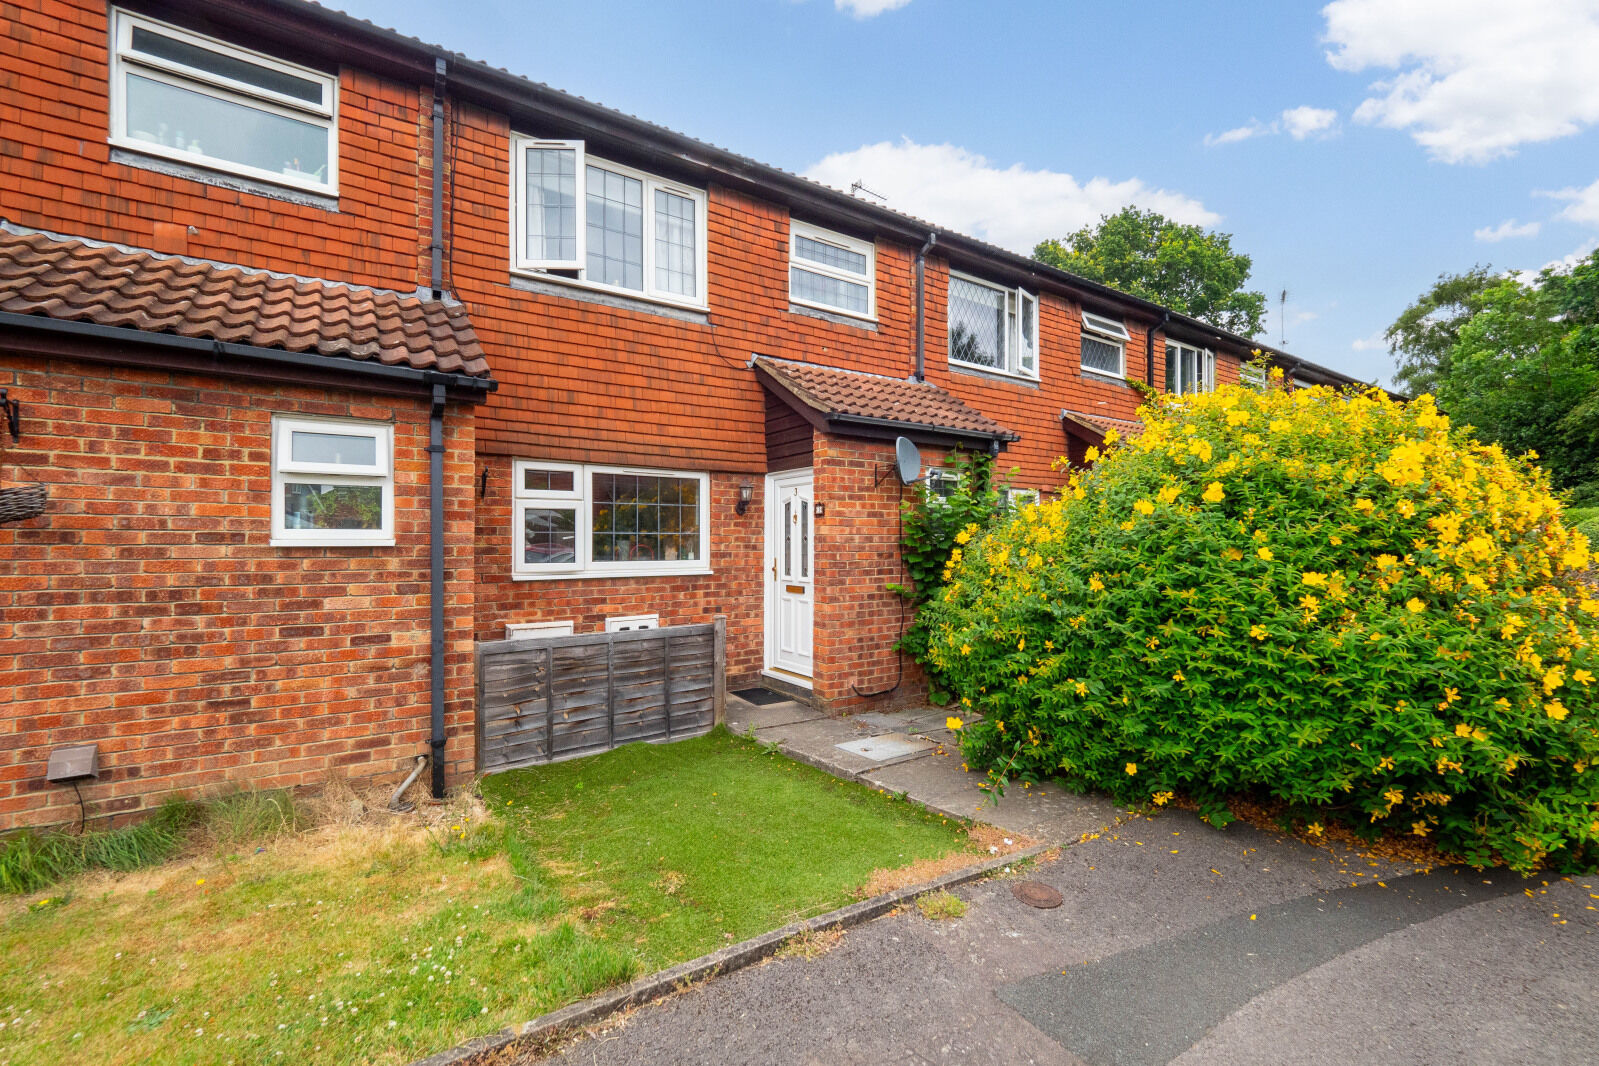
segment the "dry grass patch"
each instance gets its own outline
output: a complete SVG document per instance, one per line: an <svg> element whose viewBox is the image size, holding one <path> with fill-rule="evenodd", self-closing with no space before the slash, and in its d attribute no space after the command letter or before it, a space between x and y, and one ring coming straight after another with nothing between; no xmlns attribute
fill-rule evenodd
<svg viewBox="0 0 1599 1066"><path fill-rule="evenodd" d="M807 960L812 960L828 953L842 942L845 931L837 926L823 929L808 929L788 939L772 956L777 959L797 958Z"/></svg>
<svg viewBox="0 0 1599 1066"><path fill-rule="evenodd" d="M974 851L956 852L941 857L921 860L904 866L874 870L866 882L857 892L858 898L867 898L924 884L998 856L1008 855L1031 846L1036 842L1031 838L1007 833L990 825L973 823L967 827L967 837Z"/></svg>

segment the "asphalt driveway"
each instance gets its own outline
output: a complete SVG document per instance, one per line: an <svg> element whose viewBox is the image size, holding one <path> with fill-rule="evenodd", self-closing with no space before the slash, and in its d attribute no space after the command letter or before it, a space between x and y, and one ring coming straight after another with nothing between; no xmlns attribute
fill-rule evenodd
<svg viewBox="0 0 1599 1066"><path fill-rule="evenodd" d="M571 1064L772 1063L1088 1063L1094 1066L1253 1066L1365 1062L1397 1064L1599 1064L1599 878L1521 880L1508 874L1444 871L1425 874L1351 854L1336 854L1238 825L1219 833L1178 811L1066 849L1059 859L1026 872L1064 894L1062 907L1038 911L1019 902L1003 878L961 891L971 906L961 919L934 923L912 909L852 930L825 956L779 960L704 983L570 1042L546 1061Z"/></svg>

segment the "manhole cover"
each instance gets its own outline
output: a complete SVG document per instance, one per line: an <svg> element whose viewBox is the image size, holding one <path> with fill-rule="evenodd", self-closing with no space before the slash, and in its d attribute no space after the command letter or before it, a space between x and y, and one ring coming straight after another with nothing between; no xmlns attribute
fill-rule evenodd
<svg viewBox="0 0 1599 1066"><path fill-rule="evenodd" d="M1063 901L1063 895L1053 888L1040 882L1029 880L1016 882L1012 886L1013 895L1024 904L1041 909L1048 909L1059 907Z"/></svg>

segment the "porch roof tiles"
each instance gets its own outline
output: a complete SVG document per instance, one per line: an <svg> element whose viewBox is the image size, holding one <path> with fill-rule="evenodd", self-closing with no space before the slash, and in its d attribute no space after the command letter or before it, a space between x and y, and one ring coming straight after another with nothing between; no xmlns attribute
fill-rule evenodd
<svg viewBox="0 0 1599 1066"><path fill-rule="evenodd" d="M752 364L788 398L829 422L834 429L854 427L901 428L960 439L1006 442L1020 440L1020 435L1004 427L938 386L927 383L756 355Z"/></svg>
<svg viewBox="0 0 1599 1066"><path fill-rule="evenodd" d="M1103 439L1107 432L1113 429L1124 439L1142 435L1145 427L1141 421L1123 419L1102 415L1063 409L1061 415L1063 426L1067 432L1082 439L1097 443Z"/></svg>
<svg viewBox="0 0 1599 1066"><path fill-rule="evenodd" d="M0 223L0 311L294 352L345 358L488 379L489 366L463 305L393 291L294 276L35 231Z"/></svg>

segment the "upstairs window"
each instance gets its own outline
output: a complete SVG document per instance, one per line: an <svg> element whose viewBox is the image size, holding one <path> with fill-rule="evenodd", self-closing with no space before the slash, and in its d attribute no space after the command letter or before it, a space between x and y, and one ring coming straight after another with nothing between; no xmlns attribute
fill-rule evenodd
<svg viewBox="0 0 1599 1066"><path fill-rule="evenodd" d="M337 192L336 76L294 65L126 12L114 11L111 77L111 143L128 149L318 193Z"/></svg>
<svg viewBox="0 0 1599 1066"><path fill-rule="evenodd" d="M949 287L948 326L949 357L952 363L1036 379L1038 375L1038 302L1036 296L1021 289L1008 289L974 278L951 272Z"/></svg>
<svg viewBox="0 0 1599 1066"><path fill-rule="evenodd" d="M546 272L555 278L675 303L703 305L705 300L706 198L704 192L588 156L583 142L539 140L513 137L514 199L513 262L516 269Z"/></svg>
<svg viewBox="0 0 1599 1066"><path fill-rule="evenodd" d="M1131 339L1123 321L1085 311L1082 316L1081 365L1085 372L1121 378L1125 377L1126 346Z"/></svg>
<svg viewBox="0 0 1599 1066"><path fill-rule="evenodd" d="M1179 395L1185 395L1212 391L1215 386L1215 357L1212 351L1169 340L1166 345L1167 391Z"/></svg>
<svg viewBox="0 0 1599 1066"><path fill-rule="evenodd" d="M875 248L873 244L795 221L791 225L790 271L790 299L792 303L869 319L875 317Z"/></svg>

